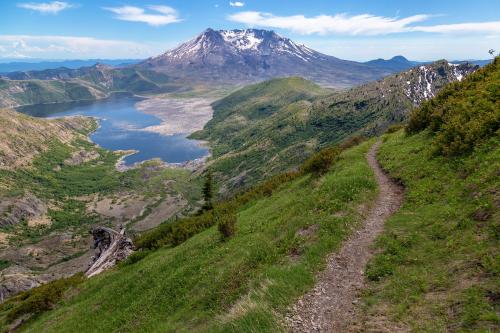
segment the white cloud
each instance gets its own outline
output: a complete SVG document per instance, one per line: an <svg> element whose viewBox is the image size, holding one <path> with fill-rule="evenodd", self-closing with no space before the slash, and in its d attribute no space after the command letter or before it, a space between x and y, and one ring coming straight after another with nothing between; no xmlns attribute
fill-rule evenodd
<svg viewBox="0 0 500 333"><path fill-rule="evenodd" d="M16 5L20 8L22 8L37 11L44 14L56 14L62 10L74 7L75 6L66 2L56 1L52 1L54 2L44 3L20 3Z"/></svg>
<svg viewBox="0 0 500 333"><path fill-rule="evenodd" d="M142 43L132 41L99 39L91 37L57 36L44 35L40 36L28 35L0 35L0 43L1 57L8 58L36 58L59 59L77 59L100 58L145 58L162 52L169 47L174 45L165 45Z"/></svg>
<svg viewBox="0 0 500 333"><path fill-rule="evenodd" d="M418 26L410 28L413 31L427 32L440 33L459 34L468 33L475 33L500 34L500 21L494 21L490 22L466 23L453 24L449 24L429 26Z"/></svg>
<svg viewBox="0 0 500 333"><path fill-rule="evenodd" d="M154 13L148 13L142 8L133 6L111 7L105 7L104 9L112 12L116 14L116 18L120 20L130 21L135 22L141 22L146 23L153 26L159 26L179 22L182 20L178 17L178 12L173 8L166 6L158 5L156 6L147 6L148 9Z"/></svg>
<svg viewBox="0 0 500 333"><path fill-rule="evenodd" d="M405 18L376 16L375 15L365 14L350 16L346 14L326 15L321 15L313 17L305 17L304 15L282 16L277 16L270 13L266 13L254 11L245 11L234 14L228 16L229 20L253 26L286 29L296 33L307 35L315 34L324 35L363 35L367 36L409 32L459 33L485 33L494 34L500 32L500 21L473 23L450 24L429 26L419 26L413 24L427 20L433 16L424 14L410 16Z"/></svg>
<svg viewBox="0 0 500 333"><path fill-rule="evenodd" d="M243 7L245 4L242 2L237 1L235 2L230 1L229 3L231 7Z"/></svg>

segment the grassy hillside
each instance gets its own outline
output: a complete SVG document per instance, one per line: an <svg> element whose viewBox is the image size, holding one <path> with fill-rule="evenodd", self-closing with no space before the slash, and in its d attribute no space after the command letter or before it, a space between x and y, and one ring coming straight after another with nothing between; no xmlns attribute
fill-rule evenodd
<svg viewBox="0 0 500 333"><path fill-rule="evenodd" d="M78 100L93 100L103 98L108 95L106 89L85 81L40 80L9 80L0 78L0 107L14 107L22 105L68 102Z"/></svg>
<svg viewBox="0 0 500 333"><path fill-rule="evenodd" d="M499 190L500 132L499 96L500 88L500 58L462 82L448 86L437 97L413 113L408 130L410 135L400 132L387 136L379 154L379 160L394 178L400 179L407 188L405 203L401 210L387 221L385 234L377 241L380 254L370 263L367 275L371 282L365 294L366 329L380 329L376 324L388 327L403 327L416 332L492 332L498 330L500 322L499 289L500 268L499 263L500 197Z"/></svg>
<svg viewBox="0 0 500 333"><path fill-rule="evenodd" d="M35 321L29 322L24 331L64 332L127 331L142 332L147 331L210 332L236 331L240 332L271 331L281 330L281 320L288 306L313 284L314 273L323 267L325 256L340 245L362 219L359 205L370 203L376 193L374 178L364 156L372 142L368 142L344 152L330 170L322 176L304 175L284 184L269 194L254 199L237 208L236 234L227 240L223 241L215 226L196 235L178 246L161 248L137 262L125 265L84 282L66 295L72 295L53 311L42 315ZM3 316L8 312L8 307L3 307Z"/></svg>
<svg viewBox="0 0 500 333"><path fill-rule="evenodd" d="M446 84L457 80L475 68L464 64L459 67L441 61L430 65L420 67L345 91L326 91L303 79L295 78L273 80L246 87L213 104L214 117L201 132L195 133L193 137L204 139L209 141L213 150L212 168L224 186L220 191L224 192L251 185L274 174L298 165L313 152L332 144L339 142L352 135L374 135L382 133L389 125L406 121L412 109L426 99L431 97Z"/></svg>

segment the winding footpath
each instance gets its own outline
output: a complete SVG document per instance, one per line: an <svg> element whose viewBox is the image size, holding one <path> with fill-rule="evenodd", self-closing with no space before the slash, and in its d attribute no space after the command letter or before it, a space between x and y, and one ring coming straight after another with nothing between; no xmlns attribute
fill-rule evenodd
<svg viewBox="0 0 500 333"><path fill-rule="evenodd" d="M366 265L373 255L372 245L376 238L383 230L385 220L400 208L403 198L403 188L390 179L381 168L376 158L376 154L380 145L380 141L373 145L367 154L367 160L374 173L379 189L379 194L373 206L369 211L362 227L353 233L349 239L345 241L339 252L330 255L327 259L327 268L319 274L317 283L313 289L305 295L295 304L286 318L286 322L291 332L347 332L357 330L352 326L356 324L357 313L357 304L359 300L359 293L365 283L364 272Z"/></svg>

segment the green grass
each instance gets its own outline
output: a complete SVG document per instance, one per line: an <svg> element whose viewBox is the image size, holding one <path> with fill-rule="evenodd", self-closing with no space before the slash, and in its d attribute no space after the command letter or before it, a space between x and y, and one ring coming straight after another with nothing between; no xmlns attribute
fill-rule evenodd
<svg viewBox="0 0 500 333"><path fill-rule="evenodd" d="M282 330L281 319L288 306L313 285L315 273L323 267L326 255L335 250L357 225L362 218L357 208L362 203L370 202L376 194L376 183L364 156L371 142L344 151L328 173L319 177L303 176L281 186L270 195L245 202L237 211L236 233L227 240L222 241L216 226L202 232L175 247L164 247L151 252L139 261L130 263L91 279L80 286L78 295L58 306L55 310L42 315L39 319L28 323L23 330L29 332L115 332L122 331L145 332L164 332L168 331L187 332L199 331L220 332L274 332ZM299 235L297 231L314 225L318 227L318 231L304 237ZM345 214L334 215L341 210Z"/></svg>
<svg viewBox="0 0 500 333"><path fill-rule="evenodd" d="M378 240L377 247L381 252L368 264L367 275L371 282L365 296L367 323L380 322L380 316L396 326L405 326L416 332L494 332L500 323L498 298L500 291L499 284L500 264L499 247L500 215L498 210L500 181L498 176L500 156L500 140L498 135L487 138L469 154L454 158L434 156L432 143L434 138L428 131L407 137L400 131L387 137L379 152L379 159L382 165L393 177L401 180L406 186L405 200L401 210L387 221L384 235Z"/></svg>

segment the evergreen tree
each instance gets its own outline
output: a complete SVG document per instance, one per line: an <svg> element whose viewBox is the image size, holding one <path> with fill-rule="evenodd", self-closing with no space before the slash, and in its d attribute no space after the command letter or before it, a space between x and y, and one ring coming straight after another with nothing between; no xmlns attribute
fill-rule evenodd
<svg viewBox="0 0 500 333"><path fill-rule="evenodd" d="M213 208L212 201L213 196L213 192L212 175L210 171L207 171L205 175L205 180L202 191L203 192L204 204L202 208L202 211L209 210Z"/></svg>

